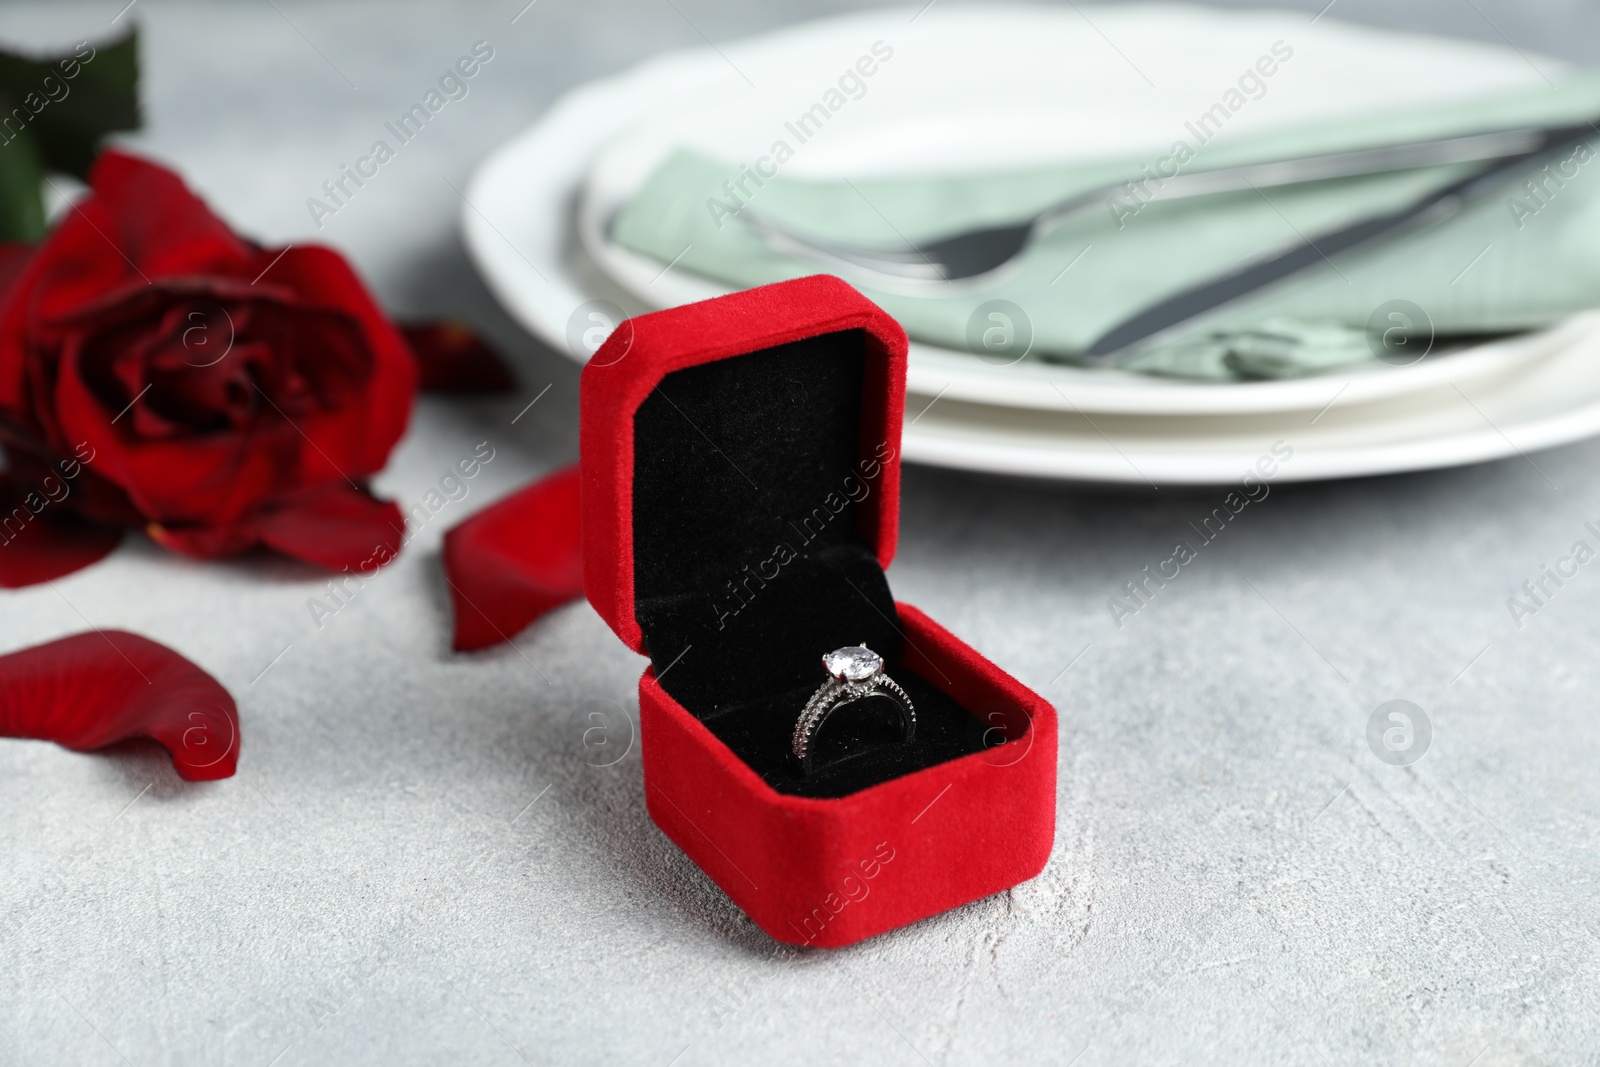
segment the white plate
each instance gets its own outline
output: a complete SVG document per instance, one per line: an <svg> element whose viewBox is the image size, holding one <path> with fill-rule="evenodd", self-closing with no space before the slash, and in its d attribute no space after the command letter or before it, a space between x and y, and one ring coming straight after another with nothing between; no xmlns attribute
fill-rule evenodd
<svg viewBox="0 0 1600 1067"><path fill-rule="evenodd" d="M585 182L577 226L586 249L604 271L648 307L672 306L725 294L730 287L619 247L606 239L609 222L669 154L683 145L736 166L764 155L776 138L794 141L782 118L802 113L850 60L878 39L895 50L857 99L850 102L783 167L786 176L836 177L990 169L1156 153L1186 133L1176 116L1198 113L1275 41L1293 41L1294 52L1259 100L1252 100L1224 128L1223 137L1334 114L1368 113L1398 102L1417 104L1543 84L1539 74L1516 52L1331 25L1309 35L1300 17L1163 6L1095 11L1090 22L1074 11L1019 8L954 9L920 20L909 41L902 17L839 20L704 53L702 78L690 87L667 75L637 97L645 112L599 155ZM913 392L1008 406L1130 413L1219 414L1317 408L1326 403L1328 379L1354 403L1494 374L1529 351L1502 344L1400 368L1378 363L1308 380L1248 383L1191 383L1121 372L1024 363L996 367L961 351L914 342L908 379ZM1107 38L1161 78L1156 94Z"/></svg>
<svg viewBox="0 0 1600 1067"><path fill-rule="evenodd" d="M959 34L976 41L986 27L1003 26L1012 44L1070 32L1055 13L1037 9L987 8L975 24L966 10L933 8L912 24L910 8L827 21L748 42L663 56L616 78L581 86L564 96L537 124L487 158L470 185L462 215L466 244L492 289L516 319L547 342L581 360L589 353L579 342L592 300L612 300L629 313L700 297L699 291L642 301L612 281L581 249L573 217L585 176L608 144L639 122L668 121L675 104L712 94L750 92L733 65L779 84L786 71L826 52L830 71L888 33L914 43ZM1335 397L1357 433L1359 403L1409 393L1439 401L1441 375L1468 385L1549 349L1546 336L1399 369L1387 368L1288 382L1200 385L1103 372L1032 366L994 368L965 354L915 345L910 373L913 392L946 399L906 428L907 458L967 468L1111 481L1144 481L1127 466L1105 463L1105 438L1077 433L1080 416L1006 411L1020 398L1060 384L1071 408L1099 414L1262 413L1319 409ZM1082 9L1095 28L1092 41L1080 34L1073 57L1091 65L1105 96L1126 105L1104 129L1114 131L1139 91L1127 66L1090 50L1110 36L1143 65L1162 55L1144 42L1160 37L1180 56L1250 54L1291 31L1306 72L1355 64L1363 73L1351 90L1382 81L1380 95L1390 99L1410 84L1458 93L1527 84L1536 76L1516 55L1482 46L1359 29L1323 19L1313 27L1283 15L1133 7ZM1509 441L1459 443L1445 455L1409 447L1380 424L1369 433L1371 447L1346 440L1323 461L1299 463L1297 477L1328 477L1470 462L1515 452ZM1169 465L1144 452L1142 465L1170 482L1228 480L1237 472L1233 456L1189 464L1197 451L1212 457L1235 423L1181 420L1191 437L1153 437ZM1550 432L1528 447L1545 447L1596 432L1596 425L1549 414ZM655 267L656 284L720 287ZM1373 57L1395 67L1376 78ZM1180 69L1173 55L1164 56L1162 71ZM1378 404L1370 415L1381 420L1394 414ZM830 160L818 152L810 166L826 166ZM1575 407L1584 389L1568 392ZM1162 28L1177 25L1181 41Z"/></svg>

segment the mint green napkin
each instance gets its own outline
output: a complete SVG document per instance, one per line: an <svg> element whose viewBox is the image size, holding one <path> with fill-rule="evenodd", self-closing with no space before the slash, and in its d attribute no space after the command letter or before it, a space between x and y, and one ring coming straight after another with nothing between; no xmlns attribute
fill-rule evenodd
<svg viewBox="0 0 1600 1067"><path fill-rule="evenodd" d="M1555 156L1549 169L1520 173L1498 193L1480 198L1448 222L1343 254L1237 302L1123 361L1127 368L1154 374L1213 380L1295 377L1374 358L1366 326L1379 306L1402 299L1422 308L1440 339L1545 327L1600 300L1600 151L1589 144ZM1033 241L1013 271L981 288L918 295L857 285L898 319L914 339L969 351L969 321L985 302L1004 299L1023 309L1034 336L1028 358L1070 362L1103 331L1165 295L1215 277L1249 259L1374 212L1396 208L1481 166L1475 163L1188 200L1087 210ZM750 196L729 194L751 161L717 161L684 149L665 160L613 222L612 238L623 247L742 288L818 272L816 266L771 250L731 209L744 204L799 233L865 245L934 238L973 226L1018 220L1081 190L1130 176L1163 158L1182 156L1173 148L1141 158L993 174L814 181L777 176L743 183ZM1191 154L1184 171L1531 124L1567 124L1600 116L1600 70L1542 90L1468 103L1407 110L1200 144L1194 132L1175 121L1174 132Z"/></svg>

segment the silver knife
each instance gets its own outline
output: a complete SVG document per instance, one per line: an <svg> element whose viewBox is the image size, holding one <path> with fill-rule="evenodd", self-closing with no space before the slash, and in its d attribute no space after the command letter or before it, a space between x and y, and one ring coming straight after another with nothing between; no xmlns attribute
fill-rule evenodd
<svg viewBox="0 0 1600 1067"><path fill-rule="evenodd" d="M1539 160L1600 136L1600 128L1591 122L1546 130L1540 143L1528 150L1500 159L1461 179L1427 194L1396 210L1369 216L1309 238L1282 251L1155 302L1107 330L1083 352L1084 360L1104 364L1128 349L1264 287L1330 259L1335 254L1397 232L1436 225L1458 214L1474 197L1500 185L1507 175Z"/></svg>

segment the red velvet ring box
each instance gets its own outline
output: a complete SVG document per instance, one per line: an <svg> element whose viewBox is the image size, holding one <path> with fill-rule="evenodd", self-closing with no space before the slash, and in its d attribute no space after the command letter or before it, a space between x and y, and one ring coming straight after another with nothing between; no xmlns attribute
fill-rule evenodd
<svg viewBox="0 0 1600 1067"><path fill-rule="evenodd" d="M1057 732L1054 708L921 612L892 598L885 575L896 546L907 337L887 314L839 279L818 275L643 316L621 325L583 371L581 390L581 495L585 589L590 602L625 643L651 660L640 681L639 727L647 805L653 821L757 924L776 940L801 945L844 946L1014 886L1041 871L1054 837ZM916 735L906 743L887 701L868 701L838 710L819 732L813 773L802 774L790 752L792 729L807 698L826 678L821 655L858 642L876 651L916 705Z"/></svg>

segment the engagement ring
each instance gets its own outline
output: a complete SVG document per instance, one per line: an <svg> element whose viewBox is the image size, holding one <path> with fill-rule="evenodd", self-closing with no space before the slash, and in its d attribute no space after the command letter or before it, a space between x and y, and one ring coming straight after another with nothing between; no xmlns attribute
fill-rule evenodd
<svg viewBox="0 0 1600 1067"><path fill-rule="evenodd" d="M903 742L913 740L916 722L912 702L903 689L885 674L883 658L863 645L841 647L823 656L822 662L830 677L810 698L800 714L792 735L793 752L804 774L811 774L814 741L822 725L834 711L845 705L872 698L887 699L899 709L903 730Z"/></svg>

